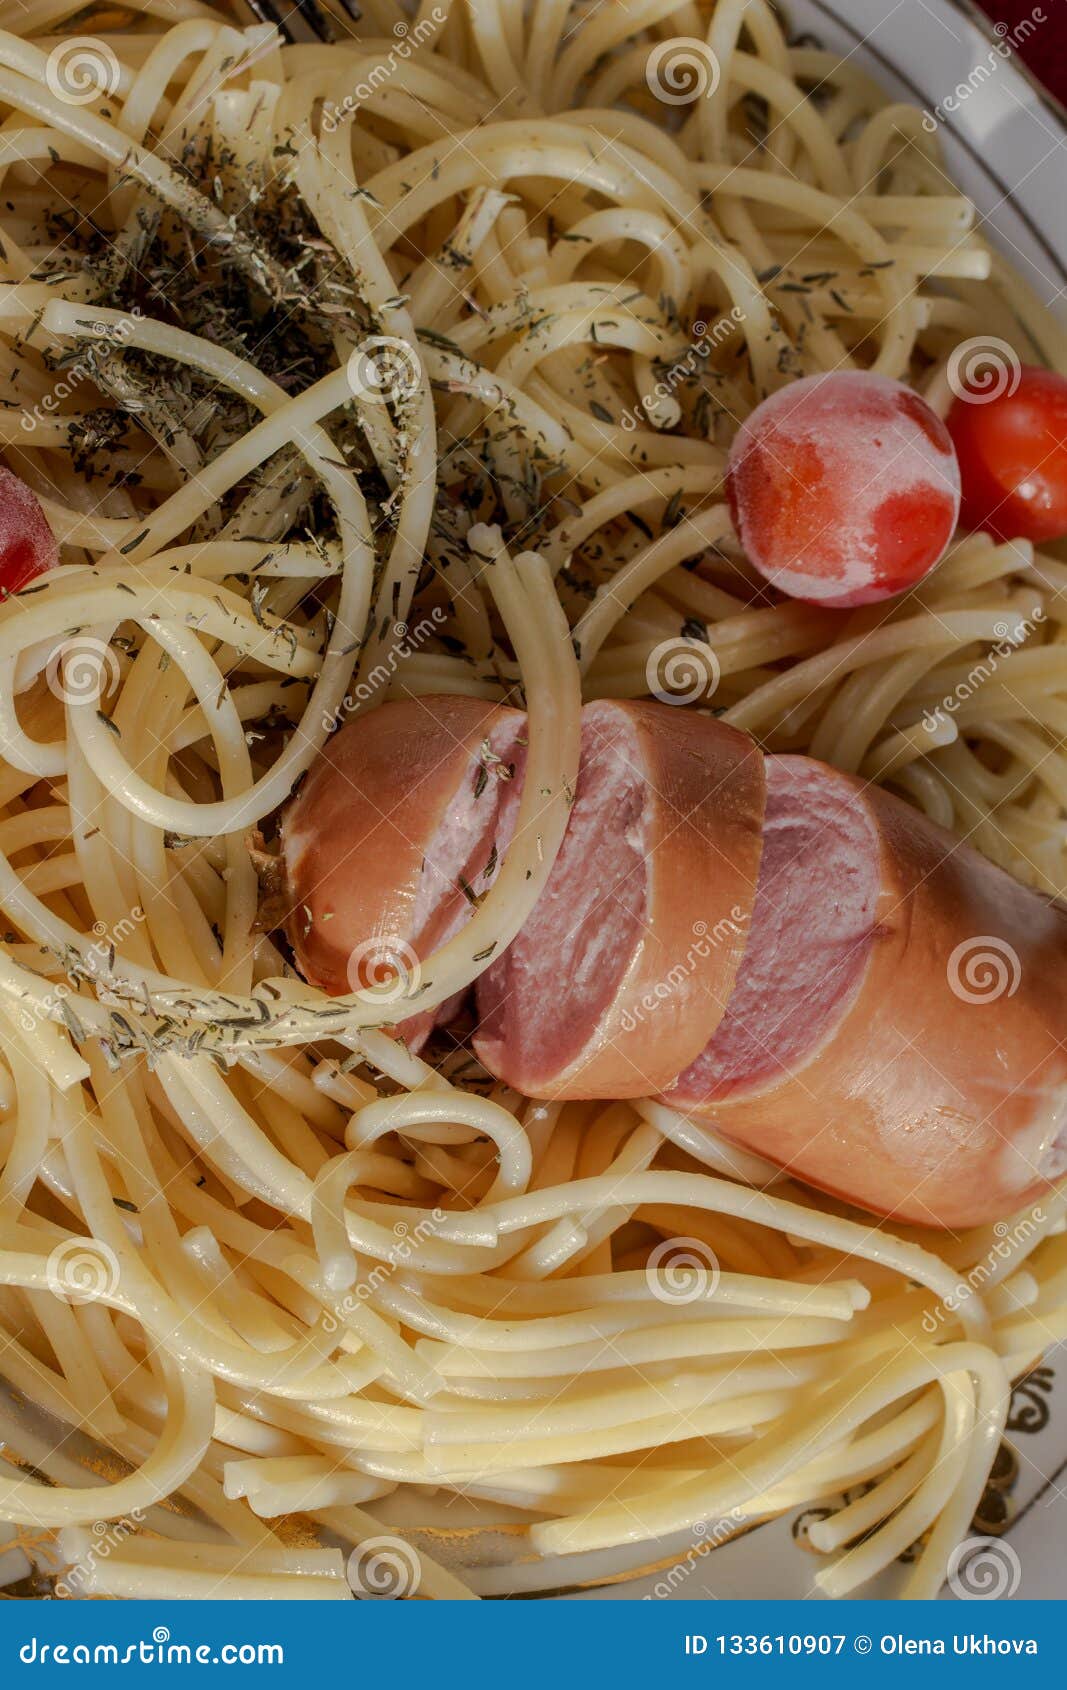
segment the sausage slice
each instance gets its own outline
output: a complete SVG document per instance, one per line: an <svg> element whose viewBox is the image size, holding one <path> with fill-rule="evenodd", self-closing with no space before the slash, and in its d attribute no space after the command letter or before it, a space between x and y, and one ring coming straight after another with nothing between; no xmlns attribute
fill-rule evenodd
<svg viewBox="0 0 1067 1690"><path fill-rule="evenodd" d="M584 707L579 780L566 834L546 887L518 936L476 983L480 1023L474 1045L486 1068L529 1096L549 1098L624 1098L660 1091L698 1052L723 1013L740 963L757 884L764 796L763 757L750 739L714 720L661 704L600 700Z"/></svg>
<svg viewBox="0 0 1067 1690"><path fill-rule="evenodd" d="M793 1170L803 1180L871 1210L921 1224L958 1228L994 1219L1032 1199L1067 1168L1067 910L1035 893L892 795L801 756L768 757L767 832L750 942L729 1009L705 1050L664 1095L673 1106L707 1118L728 1137Z"/></svg>
<svg viewBox="0 0 1067 1690"><path fill-rule="evenodd" d="M389 703L345 725L327 744L283 816L282 837L290 910L285 926L303 977L330 995L376 990L402 1007L404 989L420 963L460 929L494 878L514 821L525 758L524 712L462 696L431 696ZM434 1024L451 1018L454 1003L398 1023L410 1047L417 1050Z"/></svg>

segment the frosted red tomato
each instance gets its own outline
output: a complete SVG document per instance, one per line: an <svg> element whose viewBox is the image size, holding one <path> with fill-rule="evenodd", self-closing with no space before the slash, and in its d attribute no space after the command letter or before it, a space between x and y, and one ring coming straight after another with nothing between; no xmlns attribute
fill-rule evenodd
<svg viewBox="0 0 1067 1690"><path fill-rule="evenodd" d="M39 501L29 487L5 467L0 466L0 600L28 585L36 576L53 567L57 561L56 543Z"/></svg>
<svg viewBox="0 0 1067 1690"><path fill-rule="evenodd" d="M959 466L947 427L913 390L888 378L866 372L844 371L802 379L771 395L747 418L735 438L728 462L727 493L737 533L748 558L767 580L790 596L832 606L850 607L885 599L917 584L942 558L955 528L960 506Z"/></svg>
<svg viewBox="0 0 1067 1690"><path fill-rule="evenodd" d="M963 494L962 516L966 527L987 531L1002 539L1025 538L1039 543L1067 536L1067 378L1039 367L1023 366L1014 389L983 400L980 388L955 400L947 419L960 464Z"/></svg>

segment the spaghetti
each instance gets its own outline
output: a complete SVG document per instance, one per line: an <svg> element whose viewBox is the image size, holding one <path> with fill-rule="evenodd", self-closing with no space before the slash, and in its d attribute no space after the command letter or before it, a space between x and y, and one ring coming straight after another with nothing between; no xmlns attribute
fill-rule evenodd
<svg viewBox="0 0 1067 1690"><path fill-rule="evenodd" d="M556 1590L676 1557L709 1520L719 1532L869 1484L811 1534L831 1594L853 1591L921 1539L904 1591L931 1597L974 1512L1000 1438L1010 1380L1067 1331L1066 1199L959 1238L925 1236L849 1213L653 1102L547 1105L495 1086L458 1047L416 1057L386 1030L398 1017L387 987L329 1000L299 980L261 917L258 875L280 808L341 718L393 697L445 692L521 702L529 713L529 761L513 847L473 919L405 984L404 1016L451 1000L517 932L545 883L567 821L582 698L656 695L718 710L774 751L803 750L893 787L1030 884L1056 894L1067 887L1063 550L964 537L929 581L904 598L844 615L774 598L740 554L722 496L726 452L740 420L782 383L829 368L869 368L913 383L946 410L951 359L989 335L1016 357L1067 370L1063 332L984 241L917 111L890 103L857 66L788 39L767 0L634 0L625 7L499 0L364 2L361 26L336 15L336 45L292 44L226 5L130 0L88 15L76 0L28 0L0 33L0 441L6 461L37 493L61 547L61 565L0 605L0 1368L0 1521L61 1533L65 1593L339 1597L381 1586L430 1598Z"/></svg>

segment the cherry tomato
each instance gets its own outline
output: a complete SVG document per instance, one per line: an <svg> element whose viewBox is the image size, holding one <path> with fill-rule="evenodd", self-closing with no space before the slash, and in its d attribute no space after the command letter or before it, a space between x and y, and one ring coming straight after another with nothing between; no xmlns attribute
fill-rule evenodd
<svg viewBox="0 0 1067 1690"><path fill-rule="evenodd" d="M993 397L983 396L982 390L966 391L954 401L946 420L959 458L963 491L962 520L969 529L984 530L1001 539L1022 538L1040 542L1067 536L1067 377L1038 367L1022 366L1015 381Z"/></svg>
<svg viewBox="0 0 1067 1690"><path fill-rule="evenodd" d="M58 557L56 542L38 500L30 488L5 467L0 466L0 600L28 585L35 577L53 567Z"/></svg>
<svg viewBox="0 0 1067 1690"><path fill-rule="evenodd" d="M784 594L825 605L846 607L879 601L911 588L941 560L955 528L960 504L959 468L948 430L927 404L909 388L884 376L847 370L798 380L765 399L743 423L730 449L726 492L741 545L757 570Z"/></svg>

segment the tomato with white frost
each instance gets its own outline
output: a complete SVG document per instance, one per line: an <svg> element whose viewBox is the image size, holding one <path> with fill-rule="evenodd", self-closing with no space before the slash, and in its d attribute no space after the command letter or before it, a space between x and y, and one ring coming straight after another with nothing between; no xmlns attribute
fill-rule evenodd
<svg viewBox="0 0 1067 1690"><path fill-rule="evenodd" d="M955 450L945 425L921 397L903 384L872 372L842 371L800 379L766 398L742 424L730 450L726 491L739 540L753 565L776 588L793 597L834 607L851 607L884 600L917 585L942 559L954 532L960 509L960 475Z"/></svg>
<svg viewBox="0 0 1067 1690"><path fill-rule="evenodd" d="M58 557L56 542L40 504L31 489L8 469L0 465L0 601L21 590L36 577L55 566Z"/></svg>

